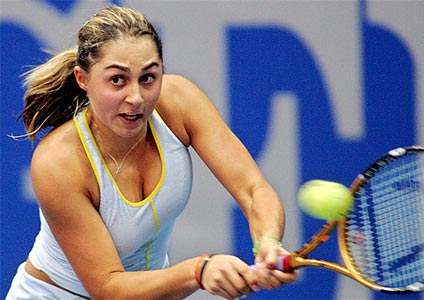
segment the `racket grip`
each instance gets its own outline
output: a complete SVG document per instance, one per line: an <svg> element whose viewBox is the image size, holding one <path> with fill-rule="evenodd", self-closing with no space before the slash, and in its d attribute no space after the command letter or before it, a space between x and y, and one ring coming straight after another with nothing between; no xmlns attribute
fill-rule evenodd
<svg viewBox="0 0 424 300"><path fill-rule="evenodd" d="M291 266L290 260L290 256L288 255L284 255L282 256L278 256L277 261L276 269L286 273L293 273L294 269Z"/></svg>
<svg viewBox="0 0 424 300"><path fill-rule="evenodd" d="M291 267L290 260L290 256L288 255L284 255L282 256L278 256L277 259L276 269L283 272L288 273L293 273L294 269ZM252 268L256 268L256 266L254 265L249 266Z"/></svg>

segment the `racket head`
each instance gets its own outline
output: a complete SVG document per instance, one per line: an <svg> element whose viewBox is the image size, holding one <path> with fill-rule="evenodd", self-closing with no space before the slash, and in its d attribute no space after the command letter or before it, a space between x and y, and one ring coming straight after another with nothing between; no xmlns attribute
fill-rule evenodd
<svg viewBox="0 0 424 300"><path fill-rule="evenodd" d="M424 147L415 146L394 149L378 160L356 178L350 188L355 200L353 205L345 218L338 223L340 251L345 264L348 269L356 279L371 288L380 292L395 293L420 292L424 290Z"/></svg>

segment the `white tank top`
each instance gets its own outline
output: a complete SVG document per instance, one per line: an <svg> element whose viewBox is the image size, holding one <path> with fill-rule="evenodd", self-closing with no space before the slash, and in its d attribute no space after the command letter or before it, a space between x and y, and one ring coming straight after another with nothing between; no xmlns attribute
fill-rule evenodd
<svg viewBox="0 0 424 300"><path fill-rule="evenodd" d="M100 203L99 212L112 237L124 267L126 271L134 271L160 269L168 267L169 263L167 254L171 235L175 220L185 207L190 196L192 184L192 161L188 150L167 126L155 110L149 121L149 125L160 154L162 165L162 173L158 184L150 195L136 203L128 201L121 192L102 156L94 139L86 118L87 108L74 117L74 122L78 130L81 140L98 182L100 193ZM32 263L39 269L45 272L57 284L73 292L87 296L89 296L79 280L54 237L41 211L40 210L41 228L29 256Z"/></svg>

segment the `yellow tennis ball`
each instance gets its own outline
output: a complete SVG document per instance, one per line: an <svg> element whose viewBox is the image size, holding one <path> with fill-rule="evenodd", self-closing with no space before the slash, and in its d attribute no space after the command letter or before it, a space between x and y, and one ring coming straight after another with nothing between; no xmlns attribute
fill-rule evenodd
<svg viewBox="0 0 424 300"><path fill-rule="evenodd" d="M303 184L298 191L298 203L302 211L316 218L328 220L337 220L345 216L353 203L353 196L349 189L345 186L339 183L321 180L312 180Z"/></svg>

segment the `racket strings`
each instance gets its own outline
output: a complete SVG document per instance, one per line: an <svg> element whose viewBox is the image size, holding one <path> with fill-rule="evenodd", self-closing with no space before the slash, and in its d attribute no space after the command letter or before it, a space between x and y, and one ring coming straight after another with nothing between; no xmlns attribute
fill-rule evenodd
<svg viewBox="0 0 424 300"><path fill-rule="evenodd" d="M388 161L384 161L368 174L369 177L363 187L355 194L356 202L346 221L346 243L354 264L362 275L372 281L384 286L396 288L404 288L411 285L424 282L424 199L423 195L424 181L423 167L424 163L421 152L413 152Z"/></svg>

